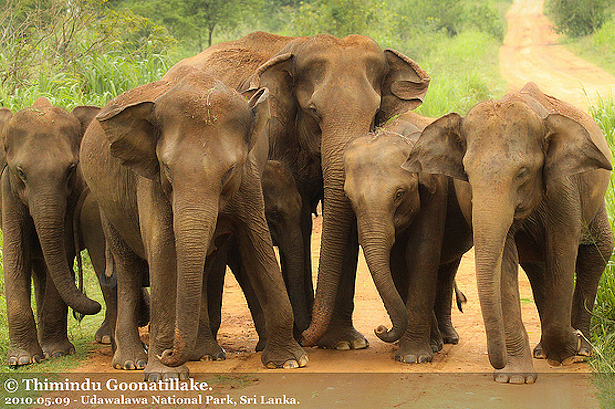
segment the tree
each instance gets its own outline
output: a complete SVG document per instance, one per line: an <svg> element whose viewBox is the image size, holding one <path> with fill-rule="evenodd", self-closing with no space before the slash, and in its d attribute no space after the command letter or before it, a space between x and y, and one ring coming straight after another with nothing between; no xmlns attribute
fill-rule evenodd
<svg viewBox="0 0 615 409"><path fill-rule="evenodd" d="M612 7L612 0L551 0L547 5L547 11L550 15L557 32L568 34L574 37L578 37L588 35L599 29L607 19L609 8Z"/></svg>

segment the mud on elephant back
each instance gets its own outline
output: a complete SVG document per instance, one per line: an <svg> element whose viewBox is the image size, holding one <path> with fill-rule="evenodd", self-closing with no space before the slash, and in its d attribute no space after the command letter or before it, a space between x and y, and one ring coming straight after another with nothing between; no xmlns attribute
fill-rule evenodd
<svg viewBox="0 0 615 409"><path fill-rule="evenodd" d="M542 93L534 83L528 83L520 92L508 94L500 100L483 102L471 109L465 118L453 113L440 118L424 130L404 167L411 171L446 175L454 178L461 209L473 228L479 296L486 329L490 362L496 370L494 376L497 382L531 383L536 380L528 338L521 319L517 277L519 263L528 276L541 319L542 331L540 350L553 366L572 363L576 354L587 355L592 351L584 339L589 339L589 323L599 280L613 249L613 237L606 213L604 195L609 183L611 165L608 145L598 125L584 112L562 101Z"/></svg>
<svg viewBox="0 0 615 409"><path fill-rule="evenodd" d="M98 303L86 297L76 286L72 267L75 259L77 240L73 229L75 207L85 186L78 168L80 143L85 129L100 108L89 106L77 106L71 113L53 105L46 98L38 98L32 106L15 113L5 108L0 109L0 132L3 159L1 197L2 203L3 257L10 345L8 353L8 364L13 366L40 362L43 357L57 357L74 353L74 346L67 338L67 304L80 314L96 314L101 308ZM34 284L37 312L38 334L30 302L31 280Z"/></svg>
<svg viewBox="0 0 615 409"><path fill-rule="evenodd" d="M117 348L113 360L113 367L128 369L145 369L146 380L189 376L185 364L196 347L211 336L207 306L207 265L220 240L233 233L237 238L247 274L264 309L268 341L261 358L264 365L275 367L298 367L307 364L307 355L292 337L292 312L266 224L259 169L251 150L256 145L270 118L268 91L261 88L248 102L239 94L200 70L184 67L175 76L128 91L109 102L85 134L81 152L84 175L99 205L106 237L118 266L118 317L115 331ZM147 356L138 337L135 309L143 274L149 269L151 296L150 343Z"/></svg>

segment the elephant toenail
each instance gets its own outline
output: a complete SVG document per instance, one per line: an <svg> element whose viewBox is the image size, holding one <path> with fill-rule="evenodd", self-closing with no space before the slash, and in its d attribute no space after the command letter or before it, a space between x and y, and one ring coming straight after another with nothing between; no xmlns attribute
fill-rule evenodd
<svg viewBox="0 0 615 409"><path fill-rule="evenodd" d="M150 382L157 382L160 378L159 374L153 373L151 374L146 374L144 378L145 381Z"/></svg>
<svg viewBox="0 0 615 409"><path fill-rule="evenodd" d="M299 366L302 367L306 366L308 364L309 360L308 356L307 355L303 355L299 360Z"/></svg>
<svg viewBox="0 0 615 409"><path fill-rule="evenodd" d="M18 359L15 357L11 357L7 359L9 367L10 366L14 366L18 365Z"/></svg>
<svg viewBox="0 0 615 409"><path fill-rule="evenodd" d="M32 363L32 361L30 357L26 356L22 357L20 357L18 362L20 366L21 365L26 365Z"/></svg>
<svg viewBox="0 0 615 409"><path fill-rule="evenodd" d="M509 380L509 383L514 384L521 384L525 383L525 379L524 376L516 375L515 376L511 376Z"/></svg>
<svg viewBox="0 0 615 409"><path fill-rule="evenodd" d="M496 376L495 374L494 380L499 383L508 383L509 379L509 378L507 375L503 374L497 374Z"/></svg>
<svg viewBox="0 0 615 409"><path fill-rule="evenodd" d="M35 363L40 363L42 359L40 355L34 355L32 358L32 362Z"/></svg>
<svg viewBox="0 0 615 409"><path fill-rule="evenodd" d="M137 369L144 369L146 367L147 361L143 360L139 360L138 362L137 360L137 366L136 364Z"/></svg>
<svg viewBox="0 0 615 409"><path fill-rule="evenodd" d="M568 366L573 364L575 361L575 357L573 356L568 358L567 358L562 361L562 365L564 366Z"/></svg>
<svg viewBox="0 0 615 409"><path fill-rule="evenodd" d="M418 363L426 363L431 361L431 358L429 356L425 355L421 355L418 360Z"/></svg>
<svg viewBox="0 0 615 409"><path fill-rule="evenodd" d="M348 350L352 349L350 343L346 341L342 341L337 344L336 343L335 349L340 350Z"/></svg>
<svg viewBox="0 0 615 409"><path fill-rule="evenodd" d="M272 362L270 362L265 366L270 369L274 369L279 368Z"/></svg>
<svg viewBox="0 0 615 409"><path fill-rule="evenodd" d="M52 357L54 358L58 358L64 356L64 353L60 351L56 351L52 353Z"/></svg>
<svg viewBox="0 0 615 409"><path fill-rule="evenodd" d="M535 381L535 377L531 375L530 375L526 377L525 382L527 384L533 384Z"/></svg>
<svg viewBox="0 0 615 409"><path fill-rule="evenodd" d="M126 361L124 364L124 369L127 370L132 370L136 369L135 365L133 361Z"/></svg>
<svg viewBox="0 0 615 409"><path fill-rule="evenodd" d="M179 374L179 379L182 380L188 380L189 378L190 377L188 372L183 372Z"/></svg>
<svg viewBox="0 0 615 409"><path fill-rule="evenodd" d="M403 358L403 362L408 363L417 363L417 357L413 355L408 355Z"/></svg>
<svg viewBox="0 0 615 409"><path fill-rule="evenodd" d="M221 353L218 353L216 357L216 361L221 361L226 359L226 356L224 352L219 352Z"/></svg>
<svg viewBox="0 0 615 409"><path fill-rule="evenodd" d="M554 359L548 359L548 364L554 367L558 367L562 365L562 363L561 362Z"/></svg>
<svg viewBox="0 0 615 409"><path fill-rule="evenodd" d="M283 366L284 369L292 369L300 367L296 360L289 360L285 362Z"/></svg>

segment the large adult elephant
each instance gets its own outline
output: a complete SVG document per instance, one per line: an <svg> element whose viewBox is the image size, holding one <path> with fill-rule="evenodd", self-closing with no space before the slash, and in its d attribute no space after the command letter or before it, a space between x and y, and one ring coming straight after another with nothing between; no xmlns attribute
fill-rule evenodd
<svg viewBox="0 0 615 409"><path fill-rule="evenodd" d="M519 262L530 278L542 325L542 351L553 365L571 363L578 352L583 353L581 340L574 330L580 330L589 338L589 323L599 280L613 249L613 238L605 208L604 195L608 186L611 167L608 145L598 125L586 114L571 105L542 93L535 84L529 83L520 92L507 95L499 101L487 101L472 108L465 118L453 113L442 117L425 129L404 166L410 171L443 174L456 178L456 188L464 216L472 224L476 258L476 267L479 296L487 334L489 359L494 369L497 382L531 383L536 380L528 338L521 320L517 275Z"/></svg>
<svg viewBox="0 0 615 409"><path fill-rule="evenodd" d="M8 365L21 365L38 362L45 356L61 356L74 352L74 347L67 338L67 305L82 314L96 314L101 308L98 303L86 297L75 285L73 269L75 254L75 238L73 230L73 218L76 205L85 185L78 169L80 144L85 129L100 108L80 105L70 112L52 105L46 98L38 98L32 106L15 113L5 108L0 110L0 132L3 149L3 157L1 198L2 202L3 258L10 345L8 352ZM30 302L31 278L34 283L37 308L38 335Z"/></svg>
<svg viewBox="0 0 615 409"><path fill-rule="evenodd" d="M170 376L187 377L189 371L184 365L197 346L197 339L211 338L205 288L208 261L213 259L221 238L233 233L237 239L246 271L263 306L269 339L261 358L265 365L276 367L298 367L307 364L307 356L292 336L292 312L272 246L265 219L259 171L254 152L262 148L260 137L270 119L267 89L260 89L249 102L235 91L201 71L186 67L179 71L177 77L150 83L126 92L112 100L97 117L84 136L81 153L84 176L100 207L105 235L118 265L118 316L115 333L117 347L113 360L114 367L126 369L145 369L146 379L154 380ZM150 344L147 357L139 340L136 323L136 305L144 274L149 269L151 297Z"/></svg>
<svg viewBox="0 0 615 409"><path fill-rule="evenodd" d="M367 340L353 328L352 321L354 286L358 249L354 216L348 200L344 194L343 152L349 142L397 114L421 105L431 79L419 65L406 56L394 50L382 50L375 41L363 35L351 35L342 39L327 35L308 37L286 37L257 32L235 41L216 45L195 56L181 61L166 74L172 76L182 66L189 65L206 71L242 92L253 93L259 86L270 88L272 120L269 127L270 159L280 160L291 169L302 198L302 228L304 240L305 274L311 276L310 248L311 216L317 202L323 198L323 228L318 283L311 324L304 334L303 344L309 346L316 344L343 349L367 347ZM391 338L404 332L407 320L405 316L392 316L393 326Z"/></svg>

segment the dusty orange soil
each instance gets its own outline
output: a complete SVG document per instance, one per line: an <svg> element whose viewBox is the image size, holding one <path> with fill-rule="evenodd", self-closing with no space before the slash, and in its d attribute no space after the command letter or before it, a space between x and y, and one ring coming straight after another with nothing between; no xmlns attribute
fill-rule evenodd
<svg viewBox="0 0 615 409"><path fill-rule="evenodd" d="M615 95L615 77L593 64L582 59L565 49L563 45L558 44L558 35L554 32L552 24L543 13L544 0L515 0L506 17L508 21L508 32L500 51L500 63L501 73L513 89L517 90L530 81L535 82L546 93L566 101L587 111L591 102L596 100L598 96L605 97Z"/></svg>

